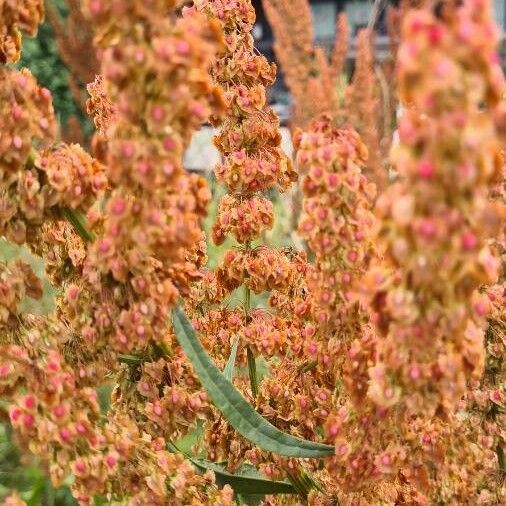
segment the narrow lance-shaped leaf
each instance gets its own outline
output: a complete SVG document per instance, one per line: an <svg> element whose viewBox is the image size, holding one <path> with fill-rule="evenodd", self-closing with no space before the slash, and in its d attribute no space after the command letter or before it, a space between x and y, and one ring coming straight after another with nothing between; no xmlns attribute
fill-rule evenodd
<svg viewBox="0 0 506 506"><path fill-rule="evenodd" d="M240 467L235 473L231 473L226 470L226 463L215 463L202 459L193 457L181 451L175 443L169 442L167 446L169 451L181 453L199 469L203 471L210 470L214 472L217 484L221 487L227 484L231 486L236 494L256 494L260 495L281 494L298 494L295 488L289 481L274 481L266 479L259 473L255 467L247 464Z"/></svg>
<svg viewBox="0 0 506 506"><path fill-rule="evenodd" d="M177 306L173 311L174 326L177 338L185 353L192 364L201 382L215 405L221 412L232 426L244 437L262 449L281 455L303 458L320 458L334 454L334 447L330 445L309 441L284 433L265 419L245 400L241 394L221 372L207 354L200 342L193 328L182 310Z"/></svg>
<svg viewBox="0 0 506 506"><path fill-rule="evenodd" d="M197 467L203 470L212 470L215 474L217 484L221 487L227 484L231 486L236 494L263 494L267 495L274 494L297 494L296 490L291 483L282 481L273 481L263 478L254 467L245 465L240 468L237 473L230 473L226 471L225 464L218 464L198 459L190 458L191 462Z"/></svg>

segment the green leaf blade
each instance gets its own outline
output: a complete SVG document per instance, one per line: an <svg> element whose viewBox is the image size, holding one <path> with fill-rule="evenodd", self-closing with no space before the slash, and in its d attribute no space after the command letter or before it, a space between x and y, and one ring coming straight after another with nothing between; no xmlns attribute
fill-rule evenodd
<svg viewBox="0 0 506 506"><path fill-rule="evenodd" d="M284 433L265 419L245 400L241 394L221 372L207 354L200 342L193 328L182 310L177 306L173 312L173 322L177 338L185 353L192 364L203 386L216 406L222 413L230 424L246 439L263 449L279 455L302 458L320 458L329 456L334 454L334 447L326 444L309 441Z"/></svg>
<svg viewBox="0 0 506 506"><path fill-rule="evenodd" d="M297 492L291 483L282 481L273 481L263 478L254 467L245 465L240 468L238 473L231 473L226 470L225 465L206 461L199 459L190 458L191 462L197 467L202 470L211 470L214 472L217 484L221 487L227 484L231 486L236 494L252 494L259 495L282 494L297 494Z"/></svg>

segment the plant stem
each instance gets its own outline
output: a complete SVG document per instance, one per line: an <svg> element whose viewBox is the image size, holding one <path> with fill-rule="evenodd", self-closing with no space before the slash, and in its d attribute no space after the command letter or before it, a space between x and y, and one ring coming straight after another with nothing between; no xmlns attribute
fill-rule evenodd
<svg viewBox="0 0 506 506"><path fill-rule="evenodd" d="M496 449L496 453L498 460L500 474L506 474L506 461L504 451L500 443L498 443Z"/></svg>
<svg viewBox="0 0 506 506"><path fill-rule="evenodd" d="M247 353L248 369L251 388L252 394L255 399L258 394L258 382L256 366L255 357L249 346L247 346ZM248 314L250 309L251 301L251 293L249 288L245 286L245 303L246 321L248 318Z"/></svg>
<svg viewBox="0 0 506 506"><path fill-rule="evenodd" d="M316 367L318 363L315 359L314 361L311 361L304 364L298 369L298 373L305 373L310 371Z"/></svg>
<svg viewBox="0 0 506 506"><path fill-rule="evenodd" d="M248 369L251 388L253 398L256 398L258 394L258 381L255 357L249 346L247 346L247 353ZM251 292L249 288L245 286L244 306L246 318L246 323L248 322L249 314L251 307ZM248 241L246 244L246 250L250 250L251 246Z"/></svg>
<svg viewBox="0 0 506 506"><path fill-rule="evenodd" d="M137 356L133 355L121 354L119 355L118 356L118 360L120 363L124 363L129 365L132 366L136 366L143 363L143 361L142 357Z"/></svg>
<svg viewBox="0 0 506 506"><path fill-rule="evenodd" d="M251 388L253 397L256 398L258 394L258 382L256 366L255 358L253 353L249 347L247 347L247 351L248 369Z"/></svg>
<svg viewBox="0 0 506 506"><path fill-rule="evenodd" d="M72 209L66 207L61 210L63 216L72 226L77 234L82 238L84 242L94 242L95 236L92 232L88 230L84 219L79 213Z"/></svg>

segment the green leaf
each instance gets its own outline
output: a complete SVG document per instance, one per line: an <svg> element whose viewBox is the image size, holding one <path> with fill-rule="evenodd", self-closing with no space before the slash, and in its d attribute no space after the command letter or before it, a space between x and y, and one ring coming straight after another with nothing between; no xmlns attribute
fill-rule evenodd
<svg viewBox="0 0 506 506"><path fill-rule="evenodd" d="M212 470L215 474L216 482L220 488L227 484L231 486L236 494L252 494L259 495L282 494L296 494L297 492L291 483L282 481L273 481L263 478L261 474L251 465L244 465L235 473L226 472L226 463L222 463L218 464L203 460L190 458L191 462L197 467L205 471Z"/></svg>
<svg viewBox="0 0 506 506"><path fill-rule="evenodd" d="M235 364L237 353L239 341L239 336L237 336L233 344L229 358L223 370L223 375L230 381L232 381L234 372Z"/></svg>
<svg viewBox="0 0 506 506"><path fill-rule="evenodd" d="M182 310L177 306L173 312L173 322L177 338L185 353L192 364L201 382L215 405L221 412L232 426L245 438L261 448L279 455L303 458L319 458L334 455L334 447L330 445L309 441L284 433L265 419L245 400L241 394L221 372L207 354L200 342L193 328Z"/></svg>
<svg viewBox="0 0 506 506"><path fill-rule="evenodd" d="M253 465L245 464L238 469L234 474L226 470L227 463L215 463L202 459L192 457L183 452L173 443L169 442L167 446L169 451L181 453L199 469L203 471L210 470L214 472L217 485L221 487L228 484L234 489L235 494L244 494L248 495L253 494L261 496L271 494L297 494L296 490L290 482L286 481L274 481L266 479L260 474Z"/></svg>

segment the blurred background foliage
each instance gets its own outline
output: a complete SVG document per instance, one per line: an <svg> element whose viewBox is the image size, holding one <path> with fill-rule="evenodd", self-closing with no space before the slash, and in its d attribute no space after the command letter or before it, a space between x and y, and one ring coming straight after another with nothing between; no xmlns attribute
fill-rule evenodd
<svg viewBox="0 0 506 506"><path fill-rule="evenodd" d="M53 29L47 19L39 27L38 35L34 38L23 37L22 55L17 67L28 67L40 84L52 91L53 103L58 120L63 129L70 119L76 116L85 134L90 135L92 131L92 125L75 100L69 87L70 71L61 59L57 46ZM64 20L67 15L67 3L63 0L46 0L46 3L50 3Z"/></svg>
<svg viewBox="0 0 506 506"><path fill-rule="evenodd" d="M43 463L36 459L30 457L28 452L21 452L12 438L5 404L0 400L0 503L12 490L17 490L20 496L30 506L73 506L77 504L71 495L68 486L73 478L70 474L66 486L56 489L52 486ZM64 133L70 118L77 118L85 139L89 139L93 129L92 124L82 111L69 88L70 71L60 57L53 29L47 20L40 26L38 34L34 39L24 37L22 57L17 66L29 68L41 85L47 87L52 93L54 106L60 126L60 131ZM273 229L265 234L262 240L266 244L274 247L301 246L293 232L291 194L280 195L273 191L269 196L274 204L276 221ZM208 268L213 269L219 265L226 250L236 245L232 239L228 238L225 243L219 246L214 245L210 239L210 231L215 220L219 201L225 191L223 187L217 184L213 172L209 170L203 174L208 181L213 195L209 208L209 213L204 223L208 246ZM20 257L30 264L39 277L44 278L44 267L43 260L31 254L26 248L17 246L0 239L0 260L10 260ZM40 314L47 314L53 310L55 289L44 279L44 292L41 300L25 299L22 310ZM177 444L186 452L191 452L200 438L202 428L197 428ZM103 411L107 412L112 385L104 385L98 392ZM46 0L52 4L63 19L67 16L67 3L63 0ZM264 306L267 302L266 294L252 297L252 303L257 306ZM233 293L229 302L232 306L242 302L242 293ZM268 374L268 367L264 360L258 362L259 375ZM96 498L96 506L110 503L100 498Z"/></svg>

